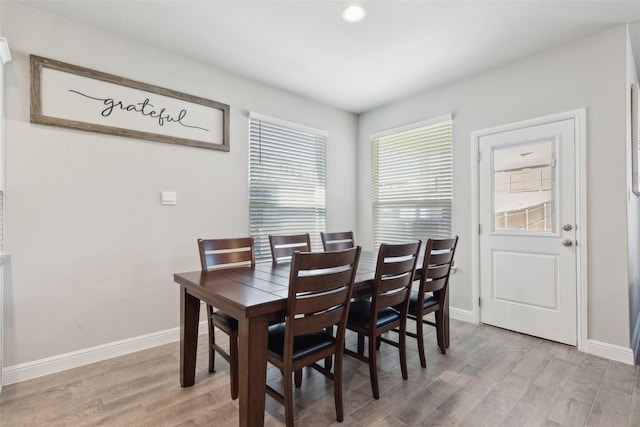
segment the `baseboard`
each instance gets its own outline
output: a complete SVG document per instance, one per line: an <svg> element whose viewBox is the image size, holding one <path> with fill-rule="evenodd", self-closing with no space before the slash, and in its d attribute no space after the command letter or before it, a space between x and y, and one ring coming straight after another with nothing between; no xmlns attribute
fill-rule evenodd
<svg viewBox="0 0 640 427"><path fill-rule="evenodd" d="M34 361L6 367L2 370L2 378L3 386L51 374L116 357L173 342L179 341L180 337L180 327L97 346ZM199 333L207 333L208 329L206 321L199 323Z"/></svg>
<svg viewBox="0 0 640 427"><path fill-rule="evenodd" d="M632 349L598 341L588 339L586 347L586 353L602 357L634 366L634 354Z"/></svg>
<svg viewBox="0 0 640 427"><path fill-rule="evenodd" d="M449 312L449 314L450 318L462 321L473 323L473 315L472 311L465 310L453 307L450 307Z"/></svg>

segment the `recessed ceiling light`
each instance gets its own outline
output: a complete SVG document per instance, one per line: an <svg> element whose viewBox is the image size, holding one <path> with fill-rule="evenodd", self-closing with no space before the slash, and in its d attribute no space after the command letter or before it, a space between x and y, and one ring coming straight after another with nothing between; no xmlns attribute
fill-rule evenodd
<svg viewBox="0 0 640 427"><path fill-rule="evenodd" d="M342 12L342 18L346 21L350 23L355 23L363 20L366 15L366 10L361 6L357 5L353 5L345 8Z"/></svg>

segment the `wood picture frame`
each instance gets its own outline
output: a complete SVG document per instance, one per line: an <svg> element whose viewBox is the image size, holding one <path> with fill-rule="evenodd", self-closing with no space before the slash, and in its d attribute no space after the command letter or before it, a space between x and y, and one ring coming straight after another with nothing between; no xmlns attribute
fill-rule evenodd
<svg viewBox="0 0 640 427"><path fill-rule="evenodd" d="M635 195L640 195L640 174L639 170L640 154L639 152L640 148L640 87L638 83L633 83L631 87L631 144L632 178L632 190Z"/></svg>
<svg viewBox="0 0 640 427"><path fill-rule="evenodd" d="M160 87L30 54L31 76L31 99L30 122L179 145L224 151L230 151L229 141L230 107L226 104Z"/></svg>

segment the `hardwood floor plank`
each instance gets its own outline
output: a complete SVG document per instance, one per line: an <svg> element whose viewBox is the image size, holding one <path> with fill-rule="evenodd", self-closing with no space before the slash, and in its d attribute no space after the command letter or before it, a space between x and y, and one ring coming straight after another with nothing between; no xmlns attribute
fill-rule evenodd
<svg viewBox="0 0 640 427"><path fill-rule="evenodd" d="M538 346L527 352L527 353L516 367L514 367L513 372L517 373L523 376L534 378L539 375L553 358L557 349L553 347L543 346Z"/></svg>
<svg viewBox="0 0 640 427"><path fill-rule="evenodd" d="M631 408L631 403L632 395L614 388L610 388L602 386L599 391L591 410L590 414L587 420L587 425L591 427L600 427L623 426L627 424Z"/></svg>
<svg viewBox="0 0 640 427"><path fill-rule="evenodd" d="M419 392L404 400L403 403L391 412L394 417L407 424L413 423L424 419L450 396L460 388L460 386L447 381L441 377Z"/></svg>
<svg viewBox="0 0 640 427"><path fill-rule="evenodd" d="M526 392L509 413L503 424L505 427L510 426L539 426L547 419L547 415L550 411L560 392L558 388L551 389L532 383L528 388Z"/></svg>
<svg viewBox="0 0 640 427"><path fill-rule="evenodd" d="M554 422L558 425L567 426L584 426L591 410L592 404L571 397L565 394L564 394L558 398L548 416L548 420Z"/></svg>
<svg viewBox="0 0 640 427"><path fill-rule="evenodd" d="M485 377L479 377L473 379L466 384L451 395L432 412L446 415L448 419L456 425L461 423L469 414L486 396L490 392L494 389L497 384L493 379ZM426 419L431 420L431 413Z"/></svg>
<svg viewBox="0 0 640 427"><path fill-rule="evenodd" d="M614 361L611 361L608 366L603 379L603 385L604 387L616 389L626 393L632 393L635 385L635 381L637 374L637 366L633 366Z"/></svg>
<svg viewBox="0 0 640 427"><path fill-rule="evenodd" d="M481 403L473 409L461 425L463 427L492 427L499 426L505 418L505 414L492 408L488 407Z"/></svg>
<svg viewBox="0 0 640 427"><path fill-rule="evenodd" d="M491 409L505 417L517 403L526 392L532 383L532 379L521 375L513 371L494 387L480 403L481 406Z"/></svg>
<svg viewBox="0 0 640 427"><path fill-rule="evenodd" d="M576 367L574 364L554 357L544 368L536 378L533 384L550 389L559 389L565 386Z"/></svg>
<svg viewBox="0 0 640 427"><path fill-rule="evenodd" d="M397 419L392 416L388 416L383 419L374 425L374 427L403 427L408 426L408 425Z"/></svg>
<svg viewBox="0 0 640 427"><path fill-rule="evenodd" d="M629 419L627 425L631 427L632 426L640 426L640 395L636 389L632 397L631 407L630 412Z"/></svg>

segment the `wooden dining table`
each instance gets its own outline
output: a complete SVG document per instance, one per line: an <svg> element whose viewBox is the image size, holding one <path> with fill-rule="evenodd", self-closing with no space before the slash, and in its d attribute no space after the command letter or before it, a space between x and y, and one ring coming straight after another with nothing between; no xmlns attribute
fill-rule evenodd
<svg viewBox="0 0 640 427"><path fill-rule="evenodd" d="M239 413L239 426L264 426L265 394L267 361L267 329L270 321L280 319L284 314L287 302L290 265L286 263L275 266L270 263L262 263L252 268L242 267L205 272L197 271L174 274L174 281L180 285L180 383L182 387L194 386L200 307L200 302L203 301L238 319ZM363 251L359 261L353 292L355 297L367 295L371 292L376 265L376 253ZM448 345L448 301L445 308L446 341ZM420 256L418 274L423 263Z"/></svg>

